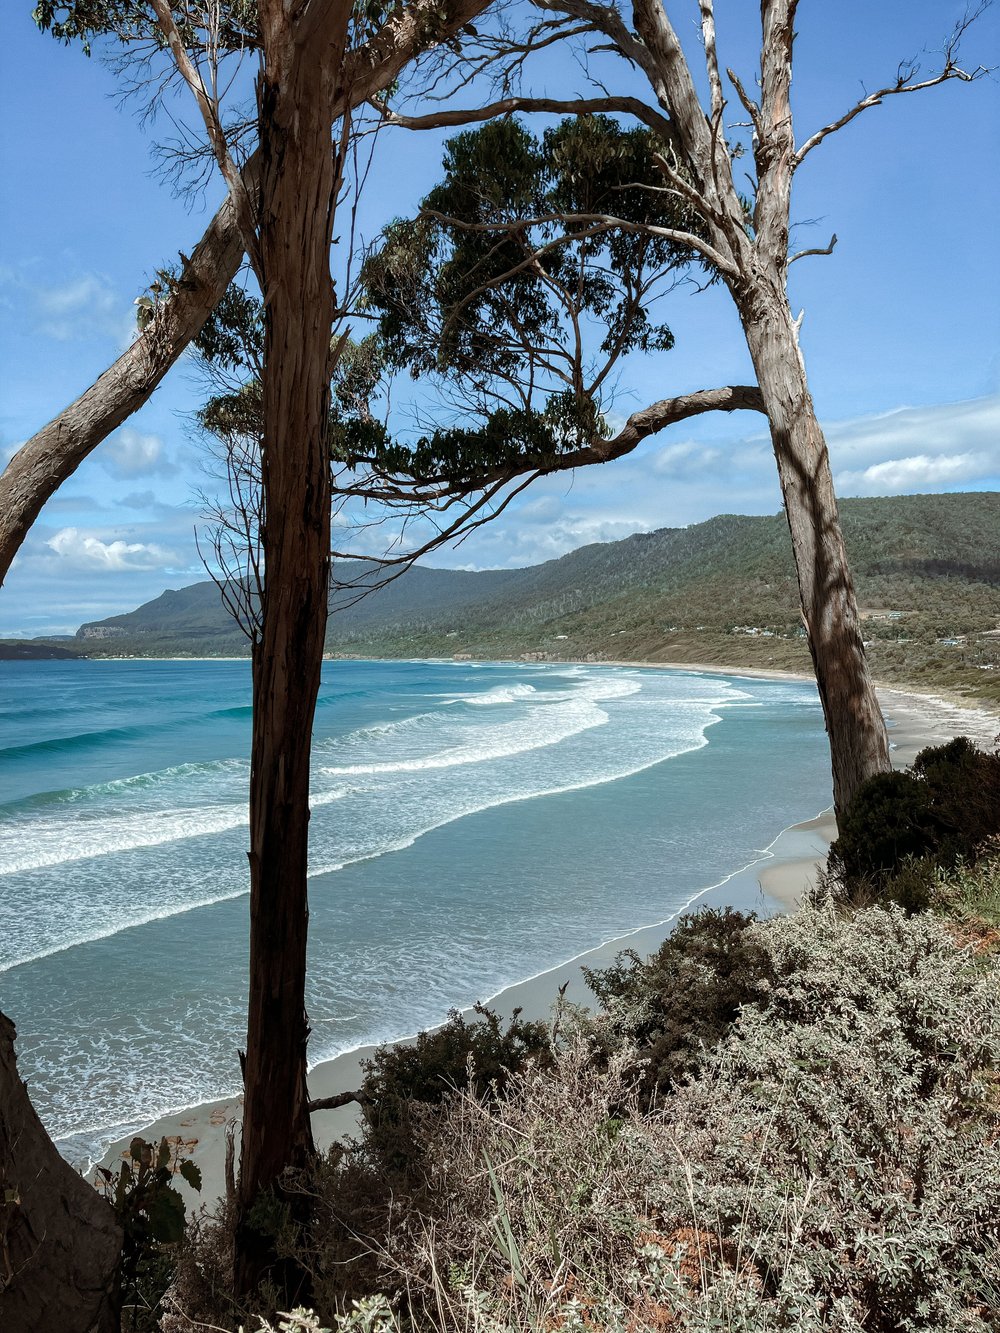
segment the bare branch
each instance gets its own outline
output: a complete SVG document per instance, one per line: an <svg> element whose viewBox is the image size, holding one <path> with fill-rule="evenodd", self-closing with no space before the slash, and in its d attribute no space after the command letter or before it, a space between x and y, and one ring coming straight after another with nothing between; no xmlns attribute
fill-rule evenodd
<svg viewBox="0 0 1000 1333"><path fill-rule="evenodd" d="M751 410L764 413L765 409L760 390L755 386L736 385L709 390L703 390L662 400L630 415L622 429L609 440L596 441L586 450L577 452L581 455L595 455L591 458L580 456L580 462L597 461L604 462L631 452L645 439L678 422L713 411Z"/></svg>
<svg viewBox="0 0 1000 1333"><path fill-rule="evenodd" d="M673 138L673 128L669 119L634 97L618 97L565 99L518 97L511 96L479 108L444 110L420 116L405 116L391 111L373 98L372 104L380 113L387 124L410 130L432 129L476 123L517 112L582 115L612 112L633 115L670 142Z"/></svg>
<svg viewBox="0 0 1000 1333"><path fill-rule="evenodd" d="M233 201L247 251L259 279L259 264L257 258L255 210L244 180L231 155L221 121L218 103L209 93L198 69L185 48L167 0L150 0L162 32L178 70L190 89L201 113L214 154Z"/></svg>
<svg viewBox="0 0 1000 1333"><path fill-rule="evenodd" d="M761 137L760 108L757 103L752 100L747 93L740 79L731 68L727 68L726 73L736 92L741 103L751 119L752 128L759 138Z"/></svg>
<svg viewBox="0 0 1000 1333"><path fill-rule="evenodd" d="M686 231L642 223L634 223L611 214L598 213L590 214L552 213L508 223L470 223L432 210L421 210L424 216L434 218L456 229L477 232L506 231L512 234L551 222L576 223L597 228L593 235L603 230L620 230L636 234L655 236L694 250L723 273L735 278L739 274L734 264L700 237ZM565 240L575 240L576 236L568 235Z"/></svg>
<svg viewBox="0 0 1000 1333"><path fill-rule="evenodd" d="M810 256L827 256L833 253L833 251L838 241L838 236L834 233L827 247L823 248L812 248L803 250L798 252L789 258L788 263L790 265L800 259Z"/></svg>
<svg viewBox="0 0 1000 1333"><path fill-rule="evenodd" d="M614 51L645 72L653 87L657 89L656 62L651 57L647 46L625 22L618 8L613 4L602 4L592 0L533 0L537 8L549 12L554 11L561 12L588 23L592 29L605 35L610 39Z"/></svg>
<svg viewBox="0 0 1000 1333"><path fill-rule="evenodd" d="M967 11L950 36L944 48L944 63L938 74L916 82L919 68L913 60L900 63L895 82L865 96L844 114L828 124L808 138L794 156L793 169L798 167L807 155L825 139L848 124L863 112L881 104L885 98L895 95L925 90L954 79L971 83L990 72L982 65L968 72L958 64L960 42L966 32L989 7L992 0L984 0L973 10Z"/></svg>
<svg viewBox="0 0 1000 1333"><path fill-rule="evenodd" d="M713 0L699 0L706 65L709 81L713 122L720 121L725 104L722 87L716 44L716 32Z"/></svg>
<svg viewBox="0 0 1000 1333"><path fill-rule="evenodd" d="M370 1100L358 1091L345 1091L345 1092L324 1098L310 1100L307 1105L307 1111L311 1114L319 1111L336 1109L352 1103L357 1103L363 1106ZM366 589L366 591L374 591L374 589Z"/></svg>

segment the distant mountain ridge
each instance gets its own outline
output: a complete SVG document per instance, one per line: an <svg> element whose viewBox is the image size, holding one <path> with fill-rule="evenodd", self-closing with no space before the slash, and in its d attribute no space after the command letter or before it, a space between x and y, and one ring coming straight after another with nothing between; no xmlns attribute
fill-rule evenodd
<svg viewBox="0 0 1000 1333"><path fill-rule="evenodd" d="M475 572L416 567L358 601L349 592L336 592L327 639L328 652L361 656L573 657L695 660L808 668L808 657L799 624L796 584L784 515L760 516L723 515L686 528L666 528L610 543L585 546L558 559L520 569ZM841 504L842 521L872 657L883 674L898 678L904 665L919 676L931 658L952 677L959 662L979 693L992 686L1000 613L1000 494L992 492L845 500ZM76 646L88 652L212 655L246 651L246 641L222 605L218 588L209 581L166 593L131 612L80 626ZM364 562L340 562L335 570L340 581L349 583L372 572Z"/></svg>

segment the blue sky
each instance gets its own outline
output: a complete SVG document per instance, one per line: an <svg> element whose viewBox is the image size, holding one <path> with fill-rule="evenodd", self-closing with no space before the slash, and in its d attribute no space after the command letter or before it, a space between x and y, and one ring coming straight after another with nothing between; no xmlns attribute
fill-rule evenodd
<svg viewBox="0 0 1000 1333"><path fill-rule="evenodd" d="M1000 483L1000 267L995 256L1000 194L1000 86L994 76L889 100L816 149L798 175L793 213L798 245L825 245L834 230L840 239L833 257L805 260L791 270L793 305L805 310L802 341L817 406L825 425L842 496L996 488ZM135 105L118 105L115 77L105 65L34 30L28 0L8 6L2 59L0 168L5 182L0 215L0 461L86 387L126 345L134 325L134 300L161 266L193 246L222 195L216 182L194 200L176 199L154 169L153 144L173 133L167 117L143 127ZM0 593L0 635L64 632L205 576L194 546L198 490L206 486L203 450L189 423L200 393L191 367L181 362L146 407L96 451L46 507ZM477 567L523 565L639 530L697 522L719 512L772 513L781 506L768 440L755 416L704 418L661 435L615 465L545 482L455 551L439 551L432 563ZM891 79L900 58L917 55L926 69L963 5L944 0L844 0L834 5L805 0L799 11L795 95L798 140L845 109L867 90ZM724 291L679 292L663 311L677 338L672 353L630 360L614 410L622 415L664 395L750 379L743 337ZM441 135L383 135L361 214L366 233L413 205L438 176ZM754 8L717 3L721 57L752 81ZM966 64L1000 65L1000 9L993 8L965 39ZM537 91L582 92L582 80L565 61L539 69ZM670 7L681 33L692 32L698 6L687 0Z"/></svg>

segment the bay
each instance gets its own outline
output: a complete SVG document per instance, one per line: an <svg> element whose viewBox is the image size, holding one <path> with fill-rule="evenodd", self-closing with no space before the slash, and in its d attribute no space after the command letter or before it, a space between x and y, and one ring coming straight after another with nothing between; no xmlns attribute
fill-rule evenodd
<svg viewBox="0 0 1000 1333"><path fill-rule="evenodd" d="M309 1007L314 1061L439 1022L448 1013L629 931L670 918L701 892L756 859L782 828L830 805L828 757L818 701L812 684L624 667L525 663L339 662L325 663L316 723L312 789ZM237 1092L246 1003L247 822L250 680L248 662L79 661L0 663L0 1006L17 1021L20 1068L44 1122L69 1156L82 1160L161 1114Z"/></svg>

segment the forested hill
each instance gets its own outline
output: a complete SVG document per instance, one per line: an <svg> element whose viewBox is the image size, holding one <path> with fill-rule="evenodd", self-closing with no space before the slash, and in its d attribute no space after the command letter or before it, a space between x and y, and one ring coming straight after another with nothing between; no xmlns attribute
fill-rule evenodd
<svg viewBox="0 0 1000 1333"><path fill-rule="evenodd" d="M782 667L807 667L808 657L798 618L794 574L784 516L724 515L684 529L665 529L612 543L587 546L556 560L520 570L469 572L417 567L359 602L347 591L336 594L341 607L331 618L327 648L337 654L365 656L573 657L642 660L685 660ZM951 685L988 697L1000 698L1000 496L997 492L844 500L840 510L875 671L882 678ZM91 654L206 655L246 651L246 643L222 606L216 585L207 582L164 595L130 613L80 627L76 645ZM364 574L364 566L341 563L336 573L347 582Z"/></svg>

